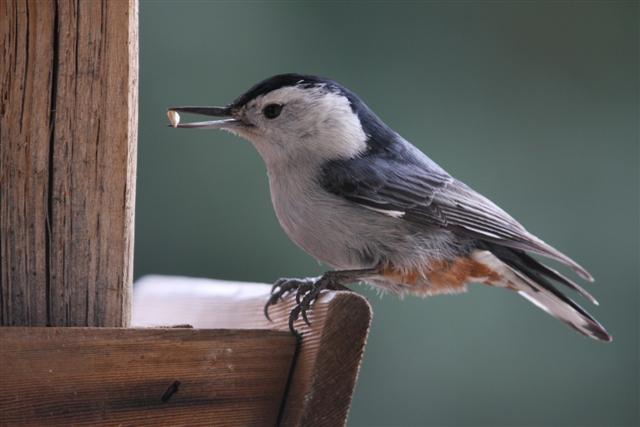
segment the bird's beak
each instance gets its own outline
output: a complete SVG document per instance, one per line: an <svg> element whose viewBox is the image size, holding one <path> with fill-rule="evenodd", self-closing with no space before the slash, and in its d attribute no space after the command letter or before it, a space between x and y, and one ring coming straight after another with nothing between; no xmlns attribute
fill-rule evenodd
<svg viewBox="0 0 640 427"><path fill-rule="evenodd" d="M184 107L170 107L168 110L173 127L186 128L217 129L227 129L240 122L241 121L233 117L231 107L202 107L186 106ZM196 122L181 124L179 122L179 116L171 113L171 112L182 113L190 113L216 117L220 117L223 119L208 121Z"/></svg>

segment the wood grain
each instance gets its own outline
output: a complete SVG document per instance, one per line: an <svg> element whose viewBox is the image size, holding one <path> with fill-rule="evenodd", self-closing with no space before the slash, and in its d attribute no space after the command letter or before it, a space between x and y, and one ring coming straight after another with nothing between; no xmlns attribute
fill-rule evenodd
<svg viewBox="0 0 640 427"><path fill-rule="evenodd" d="M0 0L0 103L0 325L127 326L130 315L137 127L138 13L137 0L99 1L60 0L56 1Z"/></svg>
<svg viewBox="0 0 640 427"><path fill-rule="evenodd" d="M11 324L14 318L16 324L47 324L47 304L46 291L48 280L46 247L49 182L49 156L51 113L51 89L54 34L54 3L45 3L35 8L34 2L0 0L0 103L0 324ZM40 37L33 36L36 26Z"/></svg>
<svg viewBox="0 0 640 427"><path fill-rule="evenodd" d="M0 401L0 426L37 425L153 425L264 426L275 425L292 361L295 345L295 338L284 332L263 330L126 329L97 328L38 328L0 327L0 376L2 380L2 397Z"/></svg>
<svg viewBox="0 0 640 427"><path fill-rule="evenodd" d="M345 425L364 350L372 316L370 305L362 296L352 292L323 292L310 315L311 328L300 321L297 325L303 336L280 417L280 426L336 426ZM286 331L288 314L293 305L293 300L289 299L272 307L270 311L273 322L269 322L264 316L262 310L270 290L270 285L162 276L147 276L138 281L134 290L134 298L132 324L136 326L187 324L202 328L271 329Z"/></svg>

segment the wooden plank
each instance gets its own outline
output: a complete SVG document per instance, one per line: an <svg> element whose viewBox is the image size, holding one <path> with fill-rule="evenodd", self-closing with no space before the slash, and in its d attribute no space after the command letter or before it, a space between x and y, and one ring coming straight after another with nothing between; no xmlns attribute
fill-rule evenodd
<svg viewBox="0 0 640 427"><path fill-rule="evenodd" d="M58 0L46 1L0 0L0 38L2 42L0 77L0 181L0 325L127 326L130 317L137 125L138 13L137 0L103 1Z"/></svg>
<svg viewBox="0 0 640 427"><path fill-rule="evenodd" d="M0 402L0 425L61 425L189 425L260 426L275 425L292 361L295 345L295 339L285 332L262 330L128 329L94 328L40 328L0 327L0 377L2 381L2 398Z"/></svg>
<svg viewBox="0 0 640 427"><path fill-rule="evenodd" d="M371 308L366 300L355 292L323 292L310 315L311 327L298 323L303 336L280 417L281 426L336 426L345 425L372 317ZM204 328L265 329L288 330L287 319L293 303L291 299L273 306L270 312L273 322L269 322L264 316L262 310L270 291L270 285L162 276L150 276L140 279L135 286L132 324L138 326L186 324Z"/></svg>

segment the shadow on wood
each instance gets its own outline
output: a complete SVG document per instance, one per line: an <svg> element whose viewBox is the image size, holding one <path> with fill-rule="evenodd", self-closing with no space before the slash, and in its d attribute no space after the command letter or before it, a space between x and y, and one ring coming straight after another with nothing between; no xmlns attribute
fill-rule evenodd
<svg viewBox="0 0 640 427"><path fill-rule="evenodd" d="M280 424L288 426L338 426L345 425L372 317L370 305L364 298L355 292L323 292L310 315L311 327L307 327L301 320L297 326L304 336L293 367L287 392L280 415ZM288 331L287 321L292 305L291 298L272 307L270 311L273 322L269 322L263 315L263 308L270 291L270 285L172 277L148 276L141 279L134 288L133 326L152 326L178 324L190 324L197 328L268 329Z"/></svg>

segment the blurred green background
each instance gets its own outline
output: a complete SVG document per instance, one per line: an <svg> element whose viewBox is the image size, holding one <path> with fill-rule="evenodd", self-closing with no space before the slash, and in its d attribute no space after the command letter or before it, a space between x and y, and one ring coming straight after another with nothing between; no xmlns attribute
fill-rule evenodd
<svg viewBox="0 0 640 427"><path fill-rule="evenodd" d="M588 286L602 305L588 308L615 336L612 345L586 339L510 292L474 286L468 294L427 299L384 297L365 287L356 289L370 299L374 309L373 325L349 420L349 425L508 426L630 426L639 424L639 301L638 2L434 2L430 3L188 2L140 2L140 120L135 259L135 276L157 273L269 282L281 276L310 276L325 269L291 243L280 228L272 210L264 164L250 144L228 134L211 131L176 131L166 127L165 108L171 105L214 105L227 103L258 80L280 72L312 73L334 78L359 94L385 121L456 176L473 186L518 218L531 231L588 267L598 281Z"/></svg>

